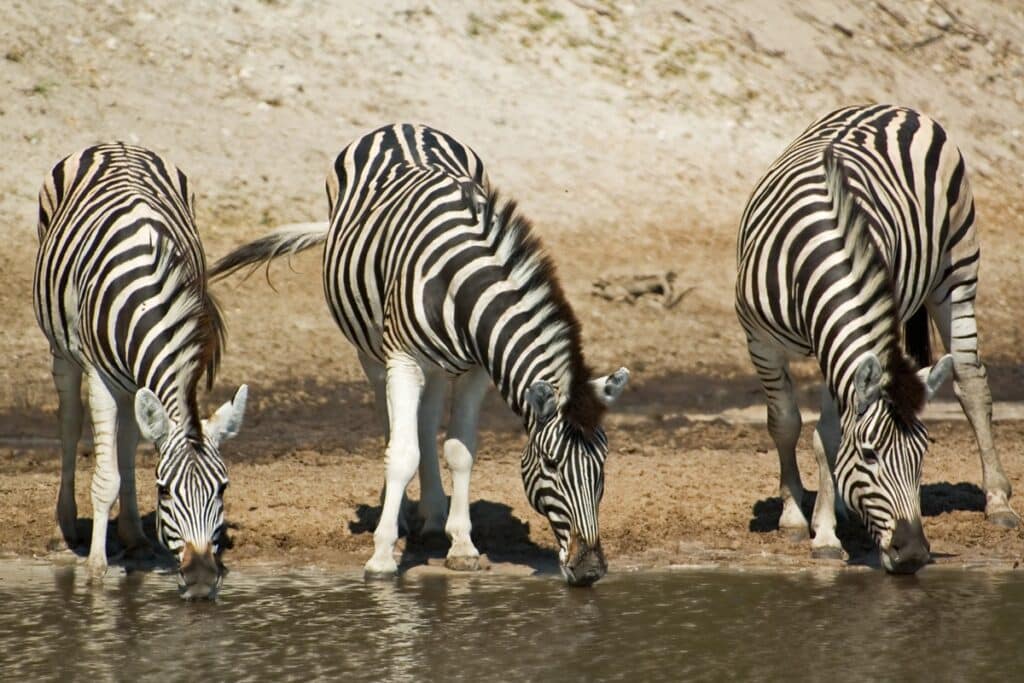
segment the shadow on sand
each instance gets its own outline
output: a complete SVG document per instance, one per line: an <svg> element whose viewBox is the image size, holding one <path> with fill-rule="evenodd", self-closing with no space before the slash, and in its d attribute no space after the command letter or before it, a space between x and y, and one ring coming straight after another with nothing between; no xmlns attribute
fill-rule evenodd
<svg viewBox="0 0 1024 683"><path fill-rule="evenodd" d="M956 511L983 512L985 505L985 494L976 484L963 482L952 484L946 481L921 486L921 502L922 516L930 517ZM845 518L839 516L836 533L852 564L878 564L872 556L877 554L873 541L855 514L847 514ZM779 531L779 522L782 511L782 500L777 496L756 501L752 508L752 517L748 525L749 531L757 533L773 533ZM815 491L806 491L801 507L806 517L810 521L817 494Z"/></svg>
<svg viewBox="0 0 1024 683"><path fill-rule="evenodd" d="M155 525L155 511L142 516L143 531L150 547L130 550L123 545L118 536L116 517L108 524L106 542L107 559L109 566L123 567L128 574L134 572L173 571L177 569L177 561L157 540ZM93 519L89 517L81 517L76 520L76 533L79 541L73 545L62 539L58 548L56 540L51 546L51 550L66 550L79 557L88 557L91 542ZM230 549L232 544L229 530L225 535L221 549Z"/></svg>
<svg viewBox="0 0 1024 683"><path fill-rule="evenodd" d="M470 516L473 524L472 539L478 550L492 562L521 564L529 567L536 573L550 573L558 571L557 555L554 551L539 546L530 539L530 524L517 518L508 505L479 499L470 505ZM413 528L407 529L400 523L400 536L407 539L400 563L401 570L445 558L449 547L448 538L434 534L421 536L417 527L422 522L415 517L416 501L407 501L404 515ZM372 534L380 518L382 507L378 505L361 504L356 509L356 520L349 523L349 531L354 534Z"/></svg>

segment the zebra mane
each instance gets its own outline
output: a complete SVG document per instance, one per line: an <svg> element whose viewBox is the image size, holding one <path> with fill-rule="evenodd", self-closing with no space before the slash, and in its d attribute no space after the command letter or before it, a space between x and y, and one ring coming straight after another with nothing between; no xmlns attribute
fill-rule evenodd
<svg viewBox="0 0 1024 683"><path fill-rule="evenodd" d="M567 341L570 379L563 416L567 422L589 436L598 428L606 407L599 399L590 383L592 371L585 359L582 346L581 325L566 297L557 275L555 265L527 219L517 212L517 203L513 200L506 201L499 209L499 192L490 188L483 209L483 225L494 231L496 251L502 254L509 275L521 281L526 292L545 288L545 305L551 308L553 315L564 327L560 334Z"/></svg>
<svg viewBox="0 0 1024 683"><path fill-rule="evenodd" d="M843 232L846 250L849 256L857 286L868 299L864 303L866 308L877 312L871 326L886 325L881 337L882 348L879 359L884 370L883 388L897 415L904 424L911 424L925 404L926 388L917 375L915 365L904 353L901 341L901 325L897 309L895 284L891 273L870 232L870 218L859 206L849 186L846 169L831 143L825 150L823 159L829 196L836 209L836 222Z"/></svg>

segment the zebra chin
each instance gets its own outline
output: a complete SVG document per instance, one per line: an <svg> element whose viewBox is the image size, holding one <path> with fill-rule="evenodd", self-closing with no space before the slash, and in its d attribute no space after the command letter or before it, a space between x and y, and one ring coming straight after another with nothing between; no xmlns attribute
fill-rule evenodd
<svg viewBox="0 0 1024 683"><path fill-rule="evenodd" d="M574 537L570 543L570 548L567 554L567 561L560 561L560 567L563 577L570 586L579 587L587 587L601 579L607 573L607 563L599 542L592 547L578 542Z"/></svg>
<svg viewBox="0 0 1024 683"><path fill-rule="evenodd" d="M222 582L223 574L222 567L213 553L209 546L200 551L191 543L186 543L179 567L178 580L180 596L184 599L190 600L197 599L215 599Z"/></svg>

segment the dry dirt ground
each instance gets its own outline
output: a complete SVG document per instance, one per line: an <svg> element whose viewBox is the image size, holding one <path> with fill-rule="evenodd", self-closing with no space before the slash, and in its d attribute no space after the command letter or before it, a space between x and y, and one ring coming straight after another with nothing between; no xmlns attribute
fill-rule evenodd
<svg viewBox="0 0 1024 683"><path fill-rule="evenodd" d="M32 317L31 280L35 246L35 196L44 173L62 156L101 139L126 139L164 152L191 176L197 195L199 225L210 259L280 223L325 219L324 175L336 151L359 133L392 120L421 121L449 131L475 148L506 195L516 197L550 248L583 326L588 357L600 371L628 365L634 377L608 427L612 445L602 517L603 542L614 566L646 566L672 562L808 564L808 547L778 537L777 463L764 427L711 418L729 408L760 409L760 397L732 311L735 229L746 197L762 170L814 117L852 102L891 101L920 108L944 123L964 151L975 186L984 259L978 322L997 400L1024 400L1022 304L1024 193L1024 8L1014 0L838 4L819 0L722 3L535 1L468 6L457 2L266 2L204 3L118 2L88 4L16 1L0 5L0 238L0 344L0 550L24 556L48 552L57 482L54 405L45 342ZM217 285L231 337L217 388L200 402L211 409L247 381L251 397L244 432L225 449L232 483L227 497L234 545L226 560L358 565L369 555L383 469L379 429L355 355L332 324L320 293L318 253L273 268L274 291L258 276ZM939 562L1012 565L1024 555L1024 532L995 530L984 524L976 450L966 422L932 422L934 443L925 468L925 527ZM544 521L527 506L517 468L523 430L494 395L485 413L481 455L473 477L474 534L494 562L551 563L552 539ZM632 304L593 296L596 279L673 273L680 300L670 309L651 297ZM1024 488L1024 423L998 422L995 436L1012 483ZM138 472L143 511L152 508L154 453L142 450ZM87 518L90 454L84 442L78 484L80 513ZM858 562L871 562L856 526L846 525L842 537ZM817 394L814 365L798 366L808 407ZM807 422L801 447L804 481L815 487ZM439 554L412 545L408 565Z"/></svg>

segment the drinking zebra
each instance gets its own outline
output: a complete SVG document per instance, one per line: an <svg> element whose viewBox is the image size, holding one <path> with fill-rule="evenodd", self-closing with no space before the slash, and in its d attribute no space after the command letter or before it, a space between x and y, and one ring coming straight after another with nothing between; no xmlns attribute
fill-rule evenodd
<svg viewBox="0 0 1024 683"><path fill-rule="evenodd" d="M738 245L737 312L748 339L748 350L767 396L768 428L777 447L781 466L780 491L784 506L779 528L805 538L808 524L800 508L803 493L795 453L801 422L788 369L787 354L815 355L825 379L821 416L813 441L819 469L819 491L812 518L814 555L841 556L841 547L835 535L834 488L830 465L847 506L857 511L881 549L883 566L891 572L914 572L929 560L929 547L920 521L920 482L928 435L917 414L952 371L957 395L980 444L989 519L1002 526L1015 526L1019 519L1009 506L1010 487L991 441L991 399L985 367L979 359L974 308L979 257L972 196L961 154L937 123L910 109L880 105L843 108L826 116L807 129L770 168L755 189L742 217ZM907 350L921 366L929 363L929 319L934 323L949 355L917 374L900 345L900 328L905 325Z"/></svg>
<svg viewBox="0 0 1024 683"><path fill-rule="evenodd" d="M218 449L221 442L238 434L248 393L245 385L207 421L199 420L196 391L204 371L210 387L220 358L224 329L218 308L208 292L203 250L194 223L193 201L185 174L150 150L119 143L91 146L57 163L39 193L39 247L34 280L34 302L37 319L51 346L54 380L58 394L62 465L56 517L61 531L71 548L78 544L74 487L77 444L81 436L83 409L81 386L84 372L93 424L95 469L92 480L93 528L88 564L92 578L102 578L107 568L105 541L110 509L119 492L118 535L128 549L147 549L137 505L135 485L135 455L139 435L154 442L160 456L156 474L158 493L156 519L158 538L179 560L179 582L186 597L208 597L219 585L222 576L218 560L224 526L223 495L229 479Z"/></svg>
<svg viewBox="0 0 1024 683"><path fill-rule="evenodd" d="M527 495L534 508L548 518L558 543L561 569L569 584L591 584L603 575L606 567L598 532L598 507L602 494L607 441L600 423L605 407L619 397L629 377L626 368L595 380L583 356L579 325L537 237L512 202L499 202L475 153L444 133L423 126L395 125L373 131L341 150L327 183L331 224L285 228L232 252L211 268L212 278L325 242L323 280L328 306L345 336L355 345L386 422L386 481L381 519L374 534L375 552L366 565L367 574L391 575L398 570L393 555L402 496L417 467L421 478L423 533L444 531L452 541L445 564L454 569L476 569L479 554L470 537L469 482L476 449L479 409L489 379L512 409L522 417L530 437L520 464ZM436 449L446 386L452 379L454 395L444 449L453 487L447 522Z"/></svg>

